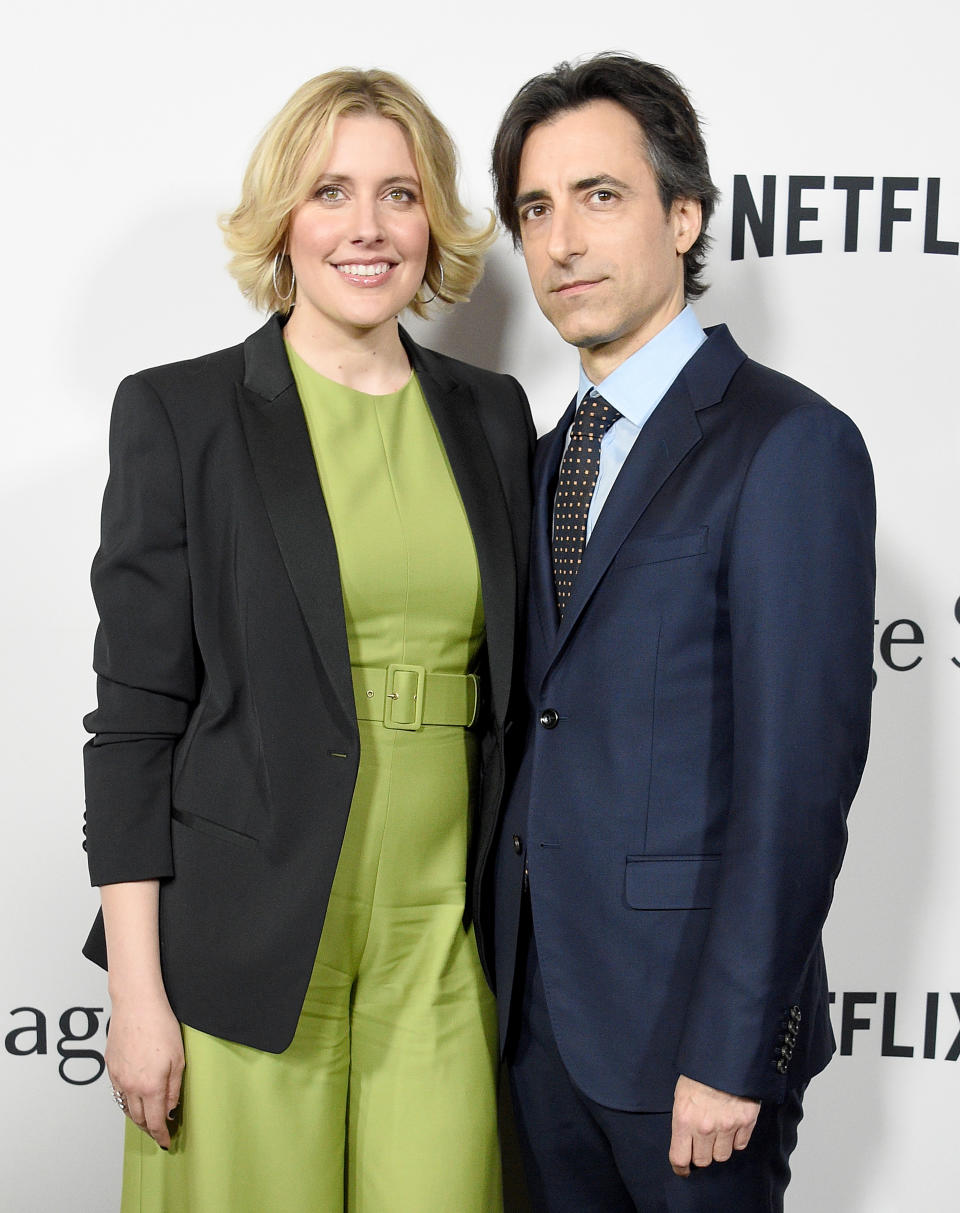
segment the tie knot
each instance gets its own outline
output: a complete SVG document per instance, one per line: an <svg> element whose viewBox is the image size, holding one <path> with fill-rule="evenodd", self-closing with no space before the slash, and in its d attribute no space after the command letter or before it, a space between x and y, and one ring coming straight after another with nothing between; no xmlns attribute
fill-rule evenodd
<svg viewBox="0 0 960 1213"><path fill-rule="evenodd" d="M571 437L575 435L587 434L592 431L602 436L622 415L598 393L588 392L579 405L572 428Z"/></svg>

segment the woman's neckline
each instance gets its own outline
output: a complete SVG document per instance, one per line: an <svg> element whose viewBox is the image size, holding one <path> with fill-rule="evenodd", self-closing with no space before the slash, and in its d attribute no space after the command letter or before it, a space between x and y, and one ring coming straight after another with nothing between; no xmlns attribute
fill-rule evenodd
<svg viewBox="0 0 960 1213"><path fill-rule="evenodd" d="M342 382L327 375L313 367L293 346L285 337L284 344L289 358L293 359L308 372L310 376L343 391L372 400L383 400L398 396L407 390L414 378L414 371L411 366L407 379L401 386L390 391L377 393L364 390Z"/></svg>

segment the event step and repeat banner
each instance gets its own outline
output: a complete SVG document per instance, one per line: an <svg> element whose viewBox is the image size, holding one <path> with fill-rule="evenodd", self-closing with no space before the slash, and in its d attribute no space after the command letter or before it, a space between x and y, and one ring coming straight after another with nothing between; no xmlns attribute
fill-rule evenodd
<svg viewBox="0 0 960 1213"><path fill-rule="evenodd" d="M599 10L565 2L534 10L501 3L453 11L434 0L332 11L292 0L280 10L242 0L135 7L108 0L91 10L59 1L18 13L5 33L3 88L6 277L2 467L4 713L0 1157L0 1208L6 1213L98 1213L118 1208L122 1118L112 1103L102 1061L109 1011L104 976L79 955L98 900L87 881L82 843L81 717L95 702L91 658L95 616L87 582L106 467L106 430L114 387L129 371L236 343L259 324L228 279L215 216L234 204L244 163L262 126L301 81L337 64L389 67L412 80L451 129L461 149L464 193L477 215L491 204L487 154L501 112L520 82L565 57L620 48L674 69L703 115L714 177L722 193L708 275L713 286L696 308L703 325L724 321L750 355L806 383L855 418L874 458L879 507L873 743L825 936L838 1056L809 1089L787 1206L797 1213L942 1213L960 1206L953 1164L960 1053L960 780L956 760L960 705L960 601L957 346L960 251L960 167L955 146L957 12L929 1L861 6L814 3L779 11L756 0L643 11L620 0ZM552 426L576 387L576 358L535 309L521 259L502 238L472 303L412 329L426 345L516 375L528 390L540 430Z"/></svg>

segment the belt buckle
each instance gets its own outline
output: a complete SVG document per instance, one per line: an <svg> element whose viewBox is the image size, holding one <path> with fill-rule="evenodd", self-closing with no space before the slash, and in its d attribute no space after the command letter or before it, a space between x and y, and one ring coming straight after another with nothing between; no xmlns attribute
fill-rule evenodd
<svg viewBox="0 0 960 1213"><path fill-rule="evenodd" d="M392 663L387 667L386 692L383 723L386 728L397 730L418 731L422 724L425 681L425 668L421 665L398 663ZM414 675L417 681L411 684L410 680L402 678L399 691L397 679L398 675ZM406 720L398 719L397 716L412 715L412 719Z"/></svg>

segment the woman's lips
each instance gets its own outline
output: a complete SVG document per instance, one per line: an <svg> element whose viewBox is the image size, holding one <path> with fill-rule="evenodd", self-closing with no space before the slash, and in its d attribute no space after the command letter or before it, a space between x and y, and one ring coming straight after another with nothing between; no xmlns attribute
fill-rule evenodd
<svg viewBox="0 0 960 1213"><path fill-rule="evenodd" d="M359 262L339 263L334 267L342 278L354 284L366 287L379 285L387 278L391 270L395 268L395 264L387 261L368 262Z"/></svg>

